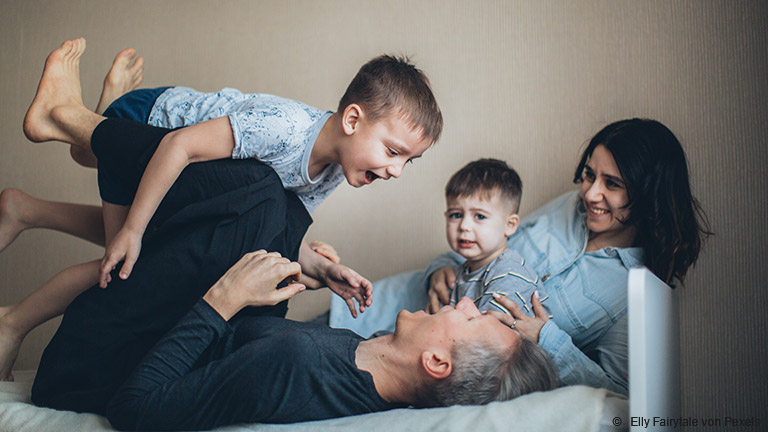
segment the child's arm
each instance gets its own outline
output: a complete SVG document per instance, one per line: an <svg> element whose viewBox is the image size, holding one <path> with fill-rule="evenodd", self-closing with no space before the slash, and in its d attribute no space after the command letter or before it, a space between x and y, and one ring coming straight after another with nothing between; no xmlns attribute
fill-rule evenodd
<svg viewBox="0 0 768 432"><path fill-rule="evenodd" d="M364 312L366 307L372 304L373 287L371 282L347 266L334 263L328 258L312 249L303 239L298 260L301 265L303 275L313 278L320 282L322 286L327 286L335 293L345 300L353 317L358 317L353 298L358 301L360 313ZM318 288L313 284L305 284L310 288Z"/></svg>
<svg viewBox="0 0 768 432"><path fill-rule="evenodd" d="M336 264L340 264L340 257L334 247L324 242L320 241L313 241L308 245L312 250L328 259Z"/></svg>
<svg viewBox="0 0 768 432"><path fill-rule="evenodd" d="M100 287L105 288L110 280L109 274L121 260L125 261L120 271L120 279L127 279L139 255L141 247L141 239L149 221L167 192L185 167L190 163L231 157L235 143L232 129L228 117L222 117L174 131L166 135L159 144L142 177L133 202L124 225L108 246L100 268Z"/></svg>

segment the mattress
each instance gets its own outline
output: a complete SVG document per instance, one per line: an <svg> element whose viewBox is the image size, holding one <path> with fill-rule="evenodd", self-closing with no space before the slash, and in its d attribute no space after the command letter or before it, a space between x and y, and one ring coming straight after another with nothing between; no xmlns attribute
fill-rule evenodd
<svg viewBox="0 0 768 432"><path fill-rule="evenodd" d="M627 400L604 389L595 389L583 386L569 386L546 392L533 393L510 401L493 403L483 406L458 406L446 408L418 409L402 409L337 419L282 425L256 424L244 424L218 428L214 431L298 432L321 431L354 432L432 431L449 431L464 432L468 430L487 431L551 431L555 430L608 432L627 430L629 405ZM55 432L78 431L113 431L107 419L99 415L69 412L37 407L30 403L30 393L35 371L14 371L15 382L0 382L0 432Z"/></svg>

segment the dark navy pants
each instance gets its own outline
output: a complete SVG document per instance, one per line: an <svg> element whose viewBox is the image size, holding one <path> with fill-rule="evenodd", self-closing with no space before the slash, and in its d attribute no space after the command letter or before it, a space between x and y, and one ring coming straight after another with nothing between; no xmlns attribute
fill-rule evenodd
<svg viewBox="0 0 768 432"><path fill-rule="evenodd" d="M183 171L162 202L146 230L141 253L128 280L120 280L115 269L109 288L92 287L75 299L65 312L60 327L44 351L32 391L32 400L36 405L81 412L103 413L108 401L144 355L243 254L260 249L275 251L292 260L297 260L300 243L312 219L294 193L283 189L280 179L271 168L255 160L219 160L190 165ZM111 145L152 149L168 131L128 120L107 119L101 124L91 140L96 149L106 140ZM118 157L112 158L112 166L102 168L119 170L116 181L140 178L147 163ZM283 316L288 306L284 303L274 307L246 310L241 313ZM132 150L146 159L146 152Z"/></svg>

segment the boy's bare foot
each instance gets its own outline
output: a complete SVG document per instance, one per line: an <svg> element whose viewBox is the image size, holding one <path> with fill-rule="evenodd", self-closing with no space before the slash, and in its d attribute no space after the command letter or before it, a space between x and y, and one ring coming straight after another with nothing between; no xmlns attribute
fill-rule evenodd
<svg viewBox="0 0 768 432"><path fill-rule="evenodd" d="M29 227L22 219L22 202L30 197L19 189L4 189L0 194L0 252L13 242L20 233Z"/></svg>
<svg viewBox="0 0 768 432"><path fill-rule="evenodd" d="M18 356L19 351L23 338L16 329L7 323L5 317L10 311L10 307L0 307L0 381L13 381L12 368Z"/></svg>
<svg viewBox="0 0 768 432"><path fill-rule="evenodd" d="M143 73L144 61L143 57L136 58L136 50L132 48L127 48L118 53L114 60L112 65L104 80L104 87L95 111L98 114L102 114L111 103L118 98L128 92L138 87L143 79Z"/></svg>
<svg viewBox="0 0 768 432"><path fill-rule="evenodd" d="M24 132L28 139L34 142L55 141L66 141L67 135L57 126L52 117L52 111L58 107L69 106L83 106L79 74L79 60L85 49L86 43L84 37L72 40L66 41L48 56L36 94L25 117L23 126Z"/></svg>

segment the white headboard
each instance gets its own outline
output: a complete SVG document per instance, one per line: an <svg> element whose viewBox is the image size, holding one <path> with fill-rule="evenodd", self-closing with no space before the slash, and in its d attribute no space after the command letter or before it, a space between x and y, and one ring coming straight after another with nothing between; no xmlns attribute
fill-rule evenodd
<svg viewBox="0 0 768 432"><path fill-rule="evenodd" d="M629 309L628 313L630 421L631 431L663 430L672 428L667 419L676 419L680 417L680 357L678 305L676 292L650 272L646 267L630 269L628 284L628 297Z"/></svg>

